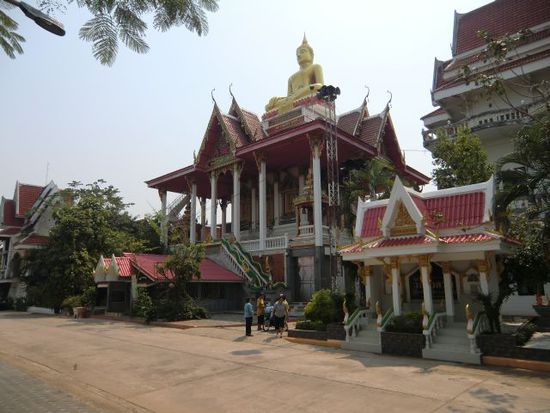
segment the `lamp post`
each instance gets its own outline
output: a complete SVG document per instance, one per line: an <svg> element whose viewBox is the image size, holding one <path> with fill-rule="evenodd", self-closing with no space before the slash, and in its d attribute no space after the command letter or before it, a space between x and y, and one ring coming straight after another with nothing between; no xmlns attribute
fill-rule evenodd
<svg viewBox="0 0 550 413"><path fill-rule="evenodd" d="M63 24L62 24L46 14L22 1L16 0L3 0L21 9L24 14L29 18L33 20L38 25L44 29L50 32L59 36L64 36L65 32Z"/></svg>

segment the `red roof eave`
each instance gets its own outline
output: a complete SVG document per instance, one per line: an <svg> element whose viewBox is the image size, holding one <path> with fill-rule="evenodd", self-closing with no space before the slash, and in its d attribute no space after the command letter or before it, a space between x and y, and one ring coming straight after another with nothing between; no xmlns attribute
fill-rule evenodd
<svg viewBox="0 0 550 413"><path fill-rule="evenodd" d="M145 182L149 188L158 188L162 184L166 183L173 179L188 175L199 170L194 164L177 170L158 177L152 179Z"/></svg>

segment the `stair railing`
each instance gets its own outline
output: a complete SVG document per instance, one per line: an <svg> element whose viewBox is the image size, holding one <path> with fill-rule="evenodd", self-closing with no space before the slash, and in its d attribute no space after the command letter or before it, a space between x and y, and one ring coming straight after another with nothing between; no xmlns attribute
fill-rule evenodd
<svg viewBox="0 0 550 413"><path fill-rule="evenodd" d="M349 318L344 326L346 333L346 341L349 343L352 337L356 337L361 329L362 321L366 320L368 324L368 314L367 309L363 308L357 308L352 314Z"/></svg>
<svg viewBox="0 0 550 413"><path fill-rule="evenodd" d="M376 310L378 315L377 320L377 331L379 332L383 332L394 317L394 313L393 308L389 308L383 316L382 315L381 309L378 301L376 304Z"/></svg>
<svg viewBox="0 0 550 413"><path fill-rule="evenodd" d="M221 243L223 254L228 260L230 265L234 271L235 272L242 278L248 281L248 282L252 282L252 279L247 272L243 269L241 265L234 256L228 249L226 245L223 243Z"/></svg>
<svg viewBox="0 0 550 413"><path fill-rule="evenodd" d="M427 349L431 348L439 330L443 329L446 318L446 312L441 312L439 313L433 313L429 316L428 320L427 325L423 327L423 334L425 337L425 348Z"/></svg>
<svg viewBox="0 0 550 413"><path fill-rule="evenodd" d="M474 318L473 313L468 303L466 306L467 328L466 326L467 336L470 341L470 353L475 354L481 353L477 345L477 336L483 332L488 330L489 322L486 314L484 311L480 311Z"/></svg>
<svg viewBox="0 0 550 413"><path fill-rule="evenodd" d="M237 263L242 271L247 274L247 279L253 284L257 286L266 286L271 280L270 275L263 272L259 264L253 260L252 256L241 247L238 242L230 243L226 239L221 239L222 245Z"/></svg>

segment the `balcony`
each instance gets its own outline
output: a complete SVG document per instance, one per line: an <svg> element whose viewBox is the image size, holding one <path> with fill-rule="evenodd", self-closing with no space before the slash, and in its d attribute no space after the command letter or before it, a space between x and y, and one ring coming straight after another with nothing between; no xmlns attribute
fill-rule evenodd
<svg viewBox="0 0 550 413"><path fill-rule="evenodd" d="M445 132L450 138L455 137L460 129L464 127L468 128L474 133L478 133L485 129L528 123L530 119L529 115L533 114L538 107L535 108L535 104L518 108L519 110L507 108L508 109L490 111L479 114L458 122L452 123L438 127L427 129L422 131L424 147L429 147L437 138L437 132L441 130Z"/></svg>

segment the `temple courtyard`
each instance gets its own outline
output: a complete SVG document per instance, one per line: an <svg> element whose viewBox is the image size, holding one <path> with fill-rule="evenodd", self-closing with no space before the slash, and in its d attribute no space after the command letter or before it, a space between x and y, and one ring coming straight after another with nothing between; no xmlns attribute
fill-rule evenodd
<svg viewBox="0 0 550 413"><path fill-rule="evenodd" d="M202 326L183 330L96 319L76 320L62 317L31 315L26 313L2 312L0 316L0 365L4 382L9 381L15 385L26 377L32 377L32 385L47 389L51 393L72 395L78 406L86 402L90 411L113 412L123 411L146 412L253 412L274 410L308 412L330 411L335 412L397 411L418 412L544 412L550 405L550 374L507 368L479 367L416 359L384 356L292 343L284 339L277 339L274 334L261 332L245 339L243 328L226 323L224 327ZM0 406L6 406L6 397L11 404L15 395L0 391ZM34 411L25 408L25 397L20 397L20 408L9 412ZM71 408L60 410L55 400L50 402L53 411L79 411ZM33 386L19 391L31 393ZM67 403L66 396L60 403Z"/></svg>

